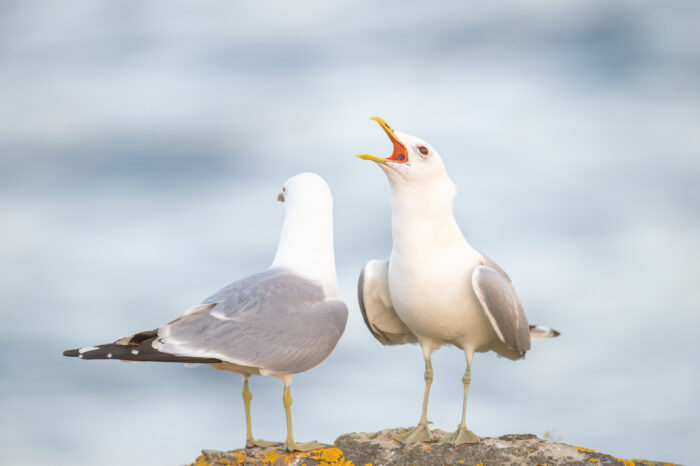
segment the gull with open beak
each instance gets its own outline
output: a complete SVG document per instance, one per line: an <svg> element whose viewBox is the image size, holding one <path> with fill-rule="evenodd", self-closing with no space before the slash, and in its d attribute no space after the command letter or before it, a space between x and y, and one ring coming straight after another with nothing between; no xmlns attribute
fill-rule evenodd
<svg viewBox="0 0 700 466"><path fill-rule="evenodd" d="M462 418L457 430L446 439L454 444L477 443L480 438L466 427L466 408L473 356L477 352L493 351L512 360L521 359L530 348L530 338L547 338L559 335L558 331L529 324L509 276L493 261L472 247L465 239L453 215L453 200L456 190L437 151L426 142L395 130L381 118L374 116L393 144L393 152L387 159L368 154L358 154L359 158L376 162L386 175L391 186L393 245L389 261L371 260L365 265L359 278L358 297L365 323L373 335L384 345L417 343L421 346L425 362L425 389L422 412L418 426L395 437L402 442L434 441L427 416L429 393L433 378L431 352L444 345L453 345L463 350L466 358L466 370L462 379L464 390Z"/></svg>

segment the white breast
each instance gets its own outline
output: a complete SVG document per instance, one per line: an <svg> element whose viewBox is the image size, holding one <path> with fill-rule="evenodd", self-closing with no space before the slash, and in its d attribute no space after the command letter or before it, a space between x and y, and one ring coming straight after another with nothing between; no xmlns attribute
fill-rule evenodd
<svg viewBox="0 0 700 466"><path fill-rule="evenodd" d="M473 351L487 350L496 336L473 290L471 276L475 267L480 265L481 255L468 244L454 218L452 207L454 185L444 172L438 177L405 180L390 177L392 188L392 232L393 246L389 264L389 288L392 302L398 316L416 336L423 347L436 348L445 344L454 344L463 349L469 348Z"/></svg>
<svg viewBox="0 0 700 466"><path fill-rule="evenodd" d="M465 242L458 247L444 248L434 246L428 247L413 247L408 250L394 249L389 264L389 285L391 297L395 310L401 319L413 332L422 344L437 347L444 344L454 344L462 348L469 346L477 350L486 345L496 337L472 288L471 274L476 266L480 264L480 256Z"/></svg>

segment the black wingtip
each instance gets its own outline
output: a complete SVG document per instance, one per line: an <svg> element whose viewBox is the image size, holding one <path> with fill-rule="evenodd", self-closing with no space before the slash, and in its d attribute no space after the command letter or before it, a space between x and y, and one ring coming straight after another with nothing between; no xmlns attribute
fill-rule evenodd
<svg viewBox="0 0 700 466"><path fill-rule="evenodd" d="M62 356L71 357L78 357L79 355L79 350L77 349L70 349L72 350L67 350L62 353L64 355Z"/></svg>
<svg viewBox="0 0 700 466"><path fill-rule="evenodd" d="M553 337L557 337L560 336L561 333L558 331L554 329L552 329L553 335Z"/></svg>

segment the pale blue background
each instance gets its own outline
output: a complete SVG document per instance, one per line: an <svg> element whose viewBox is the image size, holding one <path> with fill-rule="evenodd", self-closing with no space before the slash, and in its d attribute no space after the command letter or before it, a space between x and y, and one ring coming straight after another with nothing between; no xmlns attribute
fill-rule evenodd
<svg viewBox="0 0 700 466"><path fill-rule="evenodd" d="M181 464L195 459L200 449L232 449L244 444L241 378L202 367L188 370L176 365L87 362L60 357L62 349L108 341L165 323L221 286L270 265L284 209L275 199L284 180L299 171L316 171L326 179L335 195L337 260L341 292L351 311L347 332L328 361L293 380L296 438L331 441L340 433L416 424L423 388L423 364L418 347L383 348L364 327L355 298L356 278L366 259L387 258L391 247L388 184L378 167L353 157L358 151L388 155L391 145L369 116L380 115L398 129L424 138L439 150L458 189L455 213L469 241L501 264L511 275L531 321L562 330L557 341L536 342L526 360L515 363L488 354L475 357L469 412L470 427L481 435L553 431L555 438L618 455L699 464L698 350L700 246L700 9L697 2L530 1L493 3L413 2L61 1L4 0L0 4L0 223L0 463L18 465ZM461 352L447 347L436 353L430 419L448 431L459 423L464 362ZM281 382L257 377L252 381L254 434L267 440L284 438Z"/></svg>

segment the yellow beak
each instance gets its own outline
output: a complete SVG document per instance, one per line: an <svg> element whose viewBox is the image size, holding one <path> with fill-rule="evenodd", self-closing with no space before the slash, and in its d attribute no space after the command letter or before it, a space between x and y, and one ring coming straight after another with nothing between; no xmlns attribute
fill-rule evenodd
<svg viewBox="0 0 700 466"><path fill-rule="evenodd" d="M285 202L285 197L283 192L280 192L277 197L277 200L280 202Z"/></svg>
<svg viewBox="0 0 700 466"><path fill-rule="evenodd" d="M356 157L366 160L374 161L375 162L384 164L387 163L387 160L383 158L369 154L366 154L362 153L364 154L357 154Z"/></svg>
<svg viewBox="0 0 700 466"><path fill-rule="evenodd" d="M369 154L357 154L356 156L361 159L373 161L377 163L385 164L389 162L403 162L407 160L406 154L406 150L402 143L396 138L394 130L386 121L379 117L374 117L370 118L377 122L382 128L394 145L394 152L390 157L384 158Z"/></svg>

